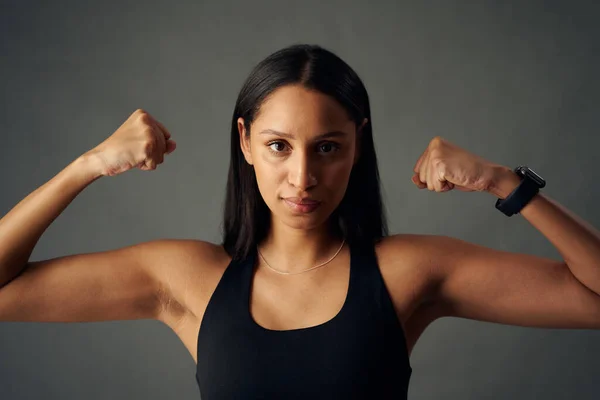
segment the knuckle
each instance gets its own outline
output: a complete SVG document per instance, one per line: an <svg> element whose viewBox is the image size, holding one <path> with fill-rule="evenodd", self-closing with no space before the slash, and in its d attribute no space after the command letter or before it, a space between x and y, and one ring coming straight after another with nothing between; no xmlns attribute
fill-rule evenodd
<svg viewBox="0 0 600 400"><path fill-rule="evenodd" d="M444 167L445 163L445 161L437 154L432 154L432 157L431 164L435 167L439 168Z"/></svg>
<svg viewBox="0 0 600 400"><path fill-rule="evenodd" d="M434 147L430 150L431 158L434 159L438 159L442 157L443 151L439 145L440 144L437 144L433 146Z"/></svg>
<svg viewBox="0 0 600 400"><path fill-rule="evenodd" d="M148 158L144 161L144 165L146 169L150 170L154 169L156 165L153 159L152 158Z"/></svg>
<svg viewBox="0 0 600 400"><path fill-rule="evenodd" d="M144 136L147 140L153 139L154 137L154 133L152 127L149 125L144 125L142 129L142 132Z"/></svg>
<svg viewBox="0 0 600 400"><path fill-rule="evenodd" d="M148 126L150 125L150 118L148 114L146 113L142 113L144 114L139 114L138 119L143 125Z"/></svg>
<svg viewBox="0 0 600 400"><path fill-rule="evenodd" d="M437 166L438 176L441 178L446 178L447 174L447 168L445 164L444 163L440 163L438 167Z"/></svg>
<svg viewBox="0 0 600 400"><path fill-rule="evenodd" d="M151 138L146 139L144 143L144 149L146 153L150 153L154 151L156 147L156 141L155 139L150 137Z"/></svg>
<svg viewBox="0 0 600 400"><path fill-rule="evenodd" d="M443 144L444 143L444 139L440 136L435 136L430 142L430 146L432 149L436 149L440 148Z"/></svg>

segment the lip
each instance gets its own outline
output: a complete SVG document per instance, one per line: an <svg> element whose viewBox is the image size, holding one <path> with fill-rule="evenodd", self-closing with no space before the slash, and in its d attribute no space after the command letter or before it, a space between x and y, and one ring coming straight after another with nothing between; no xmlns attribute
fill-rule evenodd
<svg viewBox="0 0 600 400"><path fill-rule="evenodd" d="M314 211L320 206L320 202L315 200L304 199L296 198L282 198L286 204L293 212L298 213L309 213Z"/></svg>
<svg viewBox="0 0 600 400"><path fill-rule="evenodd" d="M292 203L300 205L310 205L319 204L320 202L311 198L290 197L284 198L284 200L285 200Z"/></svg>

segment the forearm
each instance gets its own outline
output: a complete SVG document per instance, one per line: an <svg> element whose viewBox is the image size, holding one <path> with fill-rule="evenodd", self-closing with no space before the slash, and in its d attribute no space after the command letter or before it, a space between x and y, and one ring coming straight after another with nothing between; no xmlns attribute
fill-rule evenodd
<svg viewBox="0 0 600 400"><path fill-rule="evenodd" d="M540 191L519 213L542 233L557 249L575 277L583 284L600 295L600 232L566 208ZM520 178L509 167L499 167L491 185L488 191L499 198L504 198L513 191L520 182Z"/></svg>
<svg viewBox="0 0 600 400"><path fill-rule="evenodd" d="M20 273L26 265L33 250L39 239L48 227L84 188L102 176L100 166L97 159L86 154L76 159L51 179L31 193L10 210L0 221L0 288Z"/></svg>

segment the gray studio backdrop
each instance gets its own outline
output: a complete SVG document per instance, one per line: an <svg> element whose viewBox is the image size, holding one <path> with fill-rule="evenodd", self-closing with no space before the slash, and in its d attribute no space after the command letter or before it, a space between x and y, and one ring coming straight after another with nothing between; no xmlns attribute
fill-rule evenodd
<svg viewBox="0 0 600 400"><path fill-rule="evenodd" d="M168 127L179 146L155 172L131 171L121 176L101 178L83 191L43 235L32 255L32 261L73 253L106 250L159 238L193 238L218 242L229 154L230 119L239 88L253 66L276 49L298 42L318 43L342 56L361 76L370 94L375 139L392 233L408 232L450 235L498 249L560 258L552 244L520 215L507 218L493 207L496 199L492 194L418 190L410 180L414 163L432 137L437 134L489 160L509 166L527 164L549 181L543 192L600 228L598 151L600 118L598 114L600 58L597 21L600 13L594 2L396 1L306 1L102 2L78 1L44 2L3 0L0 7L1 90L0 95L0 131L3 154L0 158L0 211L2 215L81 154L104 140L137 108L145 108ZM198 399L193 360L170 328L154 320L81 323L0 323L0 399ZM600 332L588 330L535 329L443 317L431 325L422 336L410 359L414 369L409 392L410 399L597 399L600 394Z"/></svg>

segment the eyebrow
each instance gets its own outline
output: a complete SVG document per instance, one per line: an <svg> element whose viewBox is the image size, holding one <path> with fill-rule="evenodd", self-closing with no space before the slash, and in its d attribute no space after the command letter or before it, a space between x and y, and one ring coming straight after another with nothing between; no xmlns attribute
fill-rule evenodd
<svg viewBox="0 0 600 400"><path fill-rule="evenodd" d="M319 135L314 139L320 139L338 137L343 137L347 135L347 133L346 132L338 131L330 131L332 132L327 132ZM266 129L262 131L258 134L271 134L286 138L292 139L296 138L292 134L278 131L276 130L270 129Z"/></svg>

